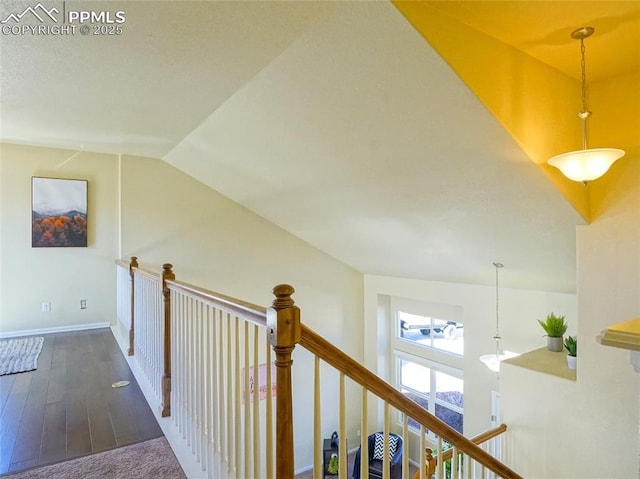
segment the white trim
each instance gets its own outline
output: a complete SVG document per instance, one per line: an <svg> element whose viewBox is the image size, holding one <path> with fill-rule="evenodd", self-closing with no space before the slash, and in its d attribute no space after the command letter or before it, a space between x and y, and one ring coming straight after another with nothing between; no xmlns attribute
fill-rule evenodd
<svg viewBox="0 0 640 479"><path fill-rule="evenodd" d="M0 338L8 338L24 336L30 336L34 335L55 333L94 329L107 328L111 327L110 322L104 322L100 323L95 323L75 325L47 328L7 332L0 332Z"/></svg>
<svg viewBox="0 0 640 479"><path fill-rule="evenodd" d="M493 390L491 392L491 427L495 428L501 424L500 403L500 392Z"/></svg>
<svg viewBox="0 0 640 479"><path fill-rule="evenodd" d="M402 351L417 357L424 358L440 364L446 364L458 370L464 370L464 351L462 354L439 348L433 345L433 339L430 335L431 344L424 344L402 337L398 313L404 313L422 316L429 319L434 318L444 321L454 321L462 325L463 311L462 306L422 302L415 300L409 300L391 296L390 301L390 307L388 320L391 324L391 331L389 343L392 355L395 351Z"/></svg>
<svg viewBox="0 0 640 479"><path fill-rule="evenodd" d="M390 296L391 308L393 310L421 316L437 318L444 321L453 321L463 323L463 309L461 305L428 302L414 299L403 298L394 296Z"/></svg>
<svg viewBox="0 0 640 479"><path fill-rule="evenodd" d="M313 469L313 464L307 466L305 466L298 469L294 470L294 476L296 476L305 472L309 471Z"/></svg>
<svg viewBox="0 0 640 479"><path fill-rule="evenodd" d="M122 154L121 151L118 155L117 167L118 173L117 197L118 203L118 213L117 217L118 223L117 229L118 233L118 244L117 248L118 252L117 258L122 258L122 230L123 232L122 223L123 210L122 203L122 179L123 175L122 170Z"/></svg>
<svg viewBox="0 0 640 479"><path fill-rule="evenodd" d="M428 357L416 355L400 349L394 349L393 353L396 358L415 363L427 368L440 372L459 379L464 380L464 370L453 365L433 360ZM399 364L396 365L396 379L399 379L400 368Z"/></svg>

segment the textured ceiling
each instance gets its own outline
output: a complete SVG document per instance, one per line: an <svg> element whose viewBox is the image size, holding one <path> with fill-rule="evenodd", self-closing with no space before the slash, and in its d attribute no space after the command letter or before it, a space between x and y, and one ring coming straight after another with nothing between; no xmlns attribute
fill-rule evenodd
<svg viewBox="0 0 640 479"><path fill-rule="evenodd" d="M0 77L2 116L1 136L5 140L106 152L117 152L162 157L211 113L248 82L316 19L332 7L321 3L235 2L91 2L92 10L125 11L126 18L121 35L84 35L56 36L1 35ZM5 19L8 12L22 12L27 2L4 2L0 3L0 18ZM50 2L46 5L56 5L63 11L62 2Z"/></svg>
<svg viewBox="0 0 640 479"><path fill-rule="evenodd" d="M575 291L575 226L582 220L456 75L389 2L91 2L97 7L126 10L125 34L114 37L35 37L2 35L0 66L0 136L2 141L160 157L330 255L363 272L403 277L491 284L494 276L492 260L505 262L503 285L555 291ZM434 2L473 27L512 43L566 73L574 67L576 51L552 56L550 47L535 46L518 26L534 14L506 8L497 12L490 2ZM553 38L574 28L574 22L563 22L547 9L564 2L542 3L547 12L536 16L542 38ZM2 2L0 17L24 8L25 2Z"/></svg>

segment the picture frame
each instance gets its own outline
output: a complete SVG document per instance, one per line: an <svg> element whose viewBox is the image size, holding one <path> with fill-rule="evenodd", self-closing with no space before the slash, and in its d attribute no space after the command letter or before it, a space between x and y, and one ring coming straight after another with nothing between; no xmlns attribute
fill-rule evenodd
<svg viewBox="0 0 640 479"><path fill-rule="evenodd" d="M87 247L87 202L88 180L38 177L32 177L32 247Z"/></svg>

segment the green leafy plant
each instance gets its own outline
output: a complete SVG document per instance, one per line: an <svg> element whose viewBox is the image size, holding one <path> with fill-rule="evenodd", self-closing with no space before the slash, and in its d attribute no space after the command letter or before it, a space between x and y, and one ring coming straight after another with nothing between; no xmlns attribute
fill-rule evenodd
<svg viewBox="0 0 640 479"><path fill-rule="evenodd" d="M568 355L571 356L576 357L577 355L577 337L572 336L568 336L564 341L564 346L567 351L568 351Z"/></svg>
<svg viewBox="0 0 640 479"><path fill-rule="evenodd" d="M538 321L541 326L545 331L547 336L552 337L562 337L567 329L567 324L565 321L565 316L556 316L553 312L546 317L545 321L539 320Z"/></svg>
<svg viewBox="0 0 640 479"><path fill-rule="evenodd" d="M339 470L339 466L338 455L334 453L331 456L329 463L327 467L327 472L330 474L337 474Z"/></svg>
<svg viewBox="0 0 640 479"><path fill-rule="evenodd" d="M444 479L452 479L452 458L444 462ZM452 445L446 442L444 442L442 449L443 453L452 448ZM459 471L464 463L464 456L458 456L459 464ZM437 457L437 449L434 449L432 453L433 457Z"/></svg>

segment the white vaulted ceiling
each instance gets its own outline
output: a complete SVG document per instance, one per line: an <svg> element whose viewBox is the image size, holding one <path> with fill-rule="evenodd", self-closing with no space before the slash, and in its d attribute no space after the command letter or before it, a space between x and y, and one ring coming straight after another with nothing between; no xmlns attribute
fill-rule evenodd
<svg viewBox="0 0 640 479"><path fill-rule="evenodd" d="M138 154L161 158L230 97L247 83L331 7L320 3L236 2L92 2L92 10L125 11L126 17L122 35L21 36L1 35L0 79L2 108L1 136L6 140L108 152ZM26 2L2 2L0 17L5 18L8 11L23 11Z"/></svg>
<svg viewBox="0 0 640 479"><path fill-rule="evenodd" d="M117 37L1 37L0 137L3 141L157 157L173 165L319 249L364 273L460 282L492 283L494 260L505 262L505 285L556 291L575 291L575 226L583 221L482 104L390 2L92 2L109 10L126 10L125 34Z"/></svg>

